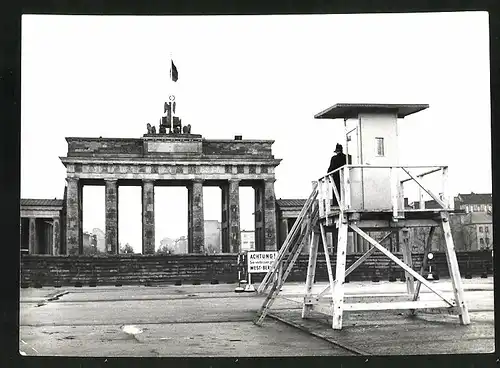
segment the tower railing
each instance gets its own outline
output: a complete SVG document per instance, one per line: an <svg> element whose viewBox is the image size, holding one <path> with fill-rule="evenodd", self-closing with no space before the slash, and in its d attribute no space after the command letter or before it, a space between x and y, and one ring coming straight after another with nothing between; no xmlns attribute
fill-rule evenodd
<svg viewBox="0 0 500 368"><path fill-rule="evenodd" d="M372 170L389 170L391 187L390 191L391 195L391 204L390 208L395 218L399 217L407 210L402 202L404 197L404 189L405 183L416 183L418 187L419 209L413 209L410 211L425 211L425 193L441 207L439 209L449 210L452 209L448 196L448 166L444 165L427 166L397 165L345 165L330 172L318 179L317 183L318 187L319 214L320 218L324 217L328 218L334 211L354 211L365 210L363 204L357 208L353 208L351 201L352 183L351 178L353 169ZM422 178L435 173L440 173L441 177L441 190L438 195L422 182ZM335 173L339 173L340 183L340 187L337 189L333 179ZM337 199L338 206L332 207L333 195ZM417 174L411 172L416 169L426 170ZM402 173L406 176L402 179L397 176Z"/></svg>

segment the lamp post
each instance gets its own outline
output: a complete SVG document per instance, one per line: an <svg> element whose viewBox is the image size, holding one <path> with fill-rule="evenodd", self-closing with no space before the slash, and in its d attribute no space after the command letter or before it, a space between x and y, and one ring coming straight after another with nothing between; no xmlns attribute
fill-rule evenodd
<svg viewBox="0 0 500 368"><path fill-rule="evenodd" d="M434 258L433 253L429 252L427 256L427 257L429 261L429 272L427 278L429 280L434 280L434 278L432 273L432 269L431 260Z"/></svg>

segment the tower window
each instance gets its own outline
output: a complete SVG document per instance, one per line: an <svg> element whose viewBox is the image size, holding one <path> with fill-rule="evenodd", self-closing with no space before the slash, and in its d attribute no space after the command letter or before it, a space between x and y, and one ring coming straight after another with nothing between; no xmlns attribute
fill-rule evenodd
<svg viewBox="0 0 500 368"><path fill-rule="evenodd" d="M376 142L377 156L385 156L384 143L384 138L378 137L374 139L376 139Z"/></svg>
<svg viewBox="0 0 500 368"><path fill-rule="evenodd" d="M479 232L482 233L483 231L483 227L481 226L479 226Z"/></svg>

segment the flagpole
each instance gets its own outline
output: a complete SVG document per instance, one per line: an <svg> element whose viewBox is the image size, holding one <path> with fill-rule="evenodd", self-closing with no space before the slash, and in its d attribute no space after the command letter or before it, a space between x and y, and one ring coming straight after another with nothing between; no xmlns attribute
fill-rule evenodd
<svg viewBox="0 0 500 368"><path fill-rule="evenodd" d="M170 100L170 96L169 95L170 111L170 119L169 124L170 131L172 134L173 130L173 101ZM169 80L170 86L170 91L173 92L173 72L172 68L173 64L172 52L170 52L171 65L170 66L170 82ZM172 92L172 97L173 95L175 100L175 97Z"/></svg>

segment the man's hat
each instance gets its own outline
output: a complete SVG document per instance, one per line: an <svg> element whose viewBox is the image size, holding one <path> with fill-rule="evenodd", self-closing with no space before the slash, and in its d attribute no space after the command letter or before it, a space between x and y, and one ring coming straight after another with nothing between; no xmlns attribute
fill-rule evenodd
<svg viewBox="0 0 500 368"><path fill-rule="evenodd" d="M335 153L342 152L343 150L343 149L342 145L337 143L335 149L334 153L335 151Z"/></svg>

